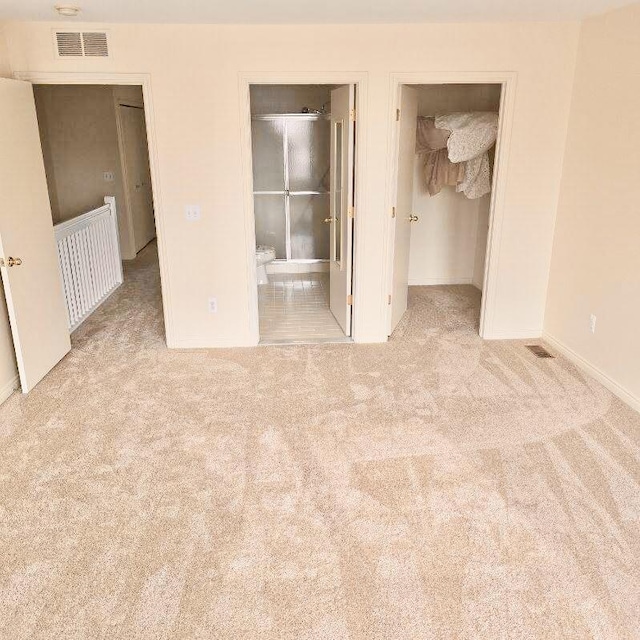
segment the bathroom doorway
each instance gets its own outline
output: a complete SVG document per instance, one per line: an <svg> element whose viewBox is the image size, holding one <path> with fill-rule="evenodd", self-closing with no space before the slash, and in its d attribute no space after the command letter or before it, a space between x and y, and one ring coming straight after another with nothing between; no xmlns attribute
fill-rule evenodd
<svg viewBox="0 0 640 640"><path fill-rule="evenodd" d="M353 220L355 138L355 85L276 85L251 84L250 91L253 194L260 343L265 344L351 341L352 332Z"/></svg>

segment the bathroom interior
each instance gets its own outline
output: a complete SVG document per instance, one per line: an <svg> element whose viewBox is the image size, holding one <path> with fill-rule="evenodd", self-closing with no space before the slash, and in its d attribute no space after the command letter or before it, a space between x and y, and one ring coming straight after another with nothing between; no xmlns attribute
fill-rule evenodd
<svg viewBox="0 0 640 640"><path fill-rule="evenodd" d="M350 340L330 310L330 267L332 214L330 181L331 171L331 97L332 85L252 85L250 89L253 184L260 340L262 344L306 342L336 342Z"/></svg>

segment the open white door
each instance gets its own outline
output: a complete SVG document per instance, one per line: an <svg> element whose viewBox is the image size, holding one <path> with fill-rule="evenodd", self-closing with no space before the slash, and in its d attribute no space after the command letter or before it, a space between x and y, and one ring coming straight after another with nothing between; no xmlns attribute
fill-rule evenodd
<svg viewBox="0 0 640 640"><path fill-rule="evenodd" d="M406 86L401 86L400 115L397 136L398 145L396 198L393 239L393 260L391 290L391 302L389 334L391 334L407 309L408 281L410 242L413 200L413 183L418 103L418 94L416 90Z"/></svg>
<svg viewBox="0 0 640 640"><path fill-rule="evenodd" d="M330 205L330 309L346 336L351 336L352 286L354 168L355 138L354 133L355 91L354 85L347 85L331 91L331 100Z"/></svg>
<svg viewBox="0 0 640 640"><path fill-rule="evenodd" d="M139 107L120 105L118 107L122 137L121 141L123 172L129 214L132 220L135 253L137 253L156 236L153 205L153 201L144 108Z"/></svg>
<svg viewBox="0 0 640 640"><path fill-rule="evenodd" d="M0 234L0 254L3 264L0 268L8 308L22 391L27 393L55 366L70 349L70 339L49 201L32 87L29 83L5 79L0 79Z"/></svg>

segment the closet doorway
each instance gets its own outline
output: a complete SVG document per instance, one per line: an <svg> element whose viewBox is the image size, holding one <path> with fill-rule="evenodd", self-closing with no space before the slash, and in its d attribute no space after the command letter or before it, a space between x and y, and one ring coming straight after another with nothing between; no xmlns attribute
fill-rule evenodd
<svg viewBox="0 0 640 640"><path fill-rule="evenodd" d="M488 267L500 150L495 150L500 138L505 91L502 82L436 84L398 83L397 107L394 115L395 135L395 156L393 164L390 246L391 250L388 284L388 335L392 334L412 305L428 306L440 326L464 328L483 335L483 316L486 305L485 295L489 278Z"/></svg>
<svg viewBox="0 0 640 640"><path fill-rule="evenodd" d="M355 133L355 85L268 85L252 84L250 89L252 168L252 186L260 341L264 344L350 341L351 336L352 290Z"/></svg>

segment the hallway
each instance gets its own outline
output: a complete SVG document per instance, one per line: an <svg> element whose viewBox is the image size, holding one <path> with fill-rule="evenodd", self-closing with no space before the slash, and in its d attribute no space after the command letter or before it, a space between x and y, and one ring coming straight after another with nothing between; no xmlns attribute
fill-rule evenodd
<svg viewBox="0 0 640 640"><path fill-rule="evenodd" d="M123 261L124 282L72 335L72 348L98 352L113 352L113 356L122 355L122 349L143 350L166 348L164 334L164 329L157 247L157 241L153 240L142 249L134 260Z"/></svg>

